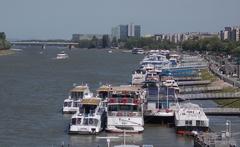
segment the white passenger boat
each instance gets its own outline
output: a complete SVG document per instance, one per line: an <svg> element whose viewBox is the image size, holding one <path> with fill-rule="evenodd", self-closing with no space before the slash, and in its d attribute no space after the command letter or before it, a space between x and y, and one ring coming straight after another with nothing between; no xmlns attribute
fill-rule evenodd
<svg viewBox="0 0 240 147"><path fill-rule="evenodd" d="M209 120L205 114L202 108L199 107L199 105L191 103L182 103L184 104L180 104L175 112L175 120L176 132L179 134L185 134L192 135L193 132L204 131L208 131L209 125Z"/></svg>
<svg viewBox="0 0 240 147"><path fill-rule="evenodd" d="M82 99L87 98L93 97L92 96L93 94L91 93L89 88L87 84L85 85L75 86L74 88L70 90L70 93L68 98L64 100L63 109L63 113L67 113L72 114L76 112L79 108L80 103Z"/></svg>
<svg viewBox="0 0 240 147"><path fill-rule="evenodd" d="M163 85L169 88L173 88L177 91L181 90L180 89L177 83L174 79L166 79L163 83Z"/></svg>
<svg viewBox="0 0 240 147"><path fill-rule="evenodd" d="M69 58L68 54L66 54L63 50L61 53L57 54L56 60L57 59L65 59Z"/></svg>
<svg viewBox="0 0 240 147"><path fill-rule="evenodd" d="M141 84L145 81L146 77L146 72L143 70L138 70L134 71L134 73L132 75L132 83L133 85L137 85Z"/></svg>
<svg viewBox="0 0 240 147"><path fill-rule="evenodd" d="M101 98L90 98L86 99L82 99L79 109L79 111L72 116L70 125L69 129L69 133L72 134L97 134L103 130L105 125L106 119L105 110L102 105Z"/></svg>
<svg viewBox="0 0 240 147"><path fill-rule="evenodd" d="M160 80L160 78L157 72L155 71L148 71L147 75L146 76L146 80L144 81L151 82L159 82Z"/></svg>
<svg viewBox="0 0 240 147"><path fill-rule="evenodd" d="M144 129L143 108L143 102L145 98L146 92L142 89L138 87L134 86L124 85L126 86L112 87L111 88L110 96L108 99L108 104L107 109L108 107L107 116L107 126L106 130L110 132L114 132L119 133L124 131L122 130L124 130L129 133L138 133L143 131Z"/></svg>

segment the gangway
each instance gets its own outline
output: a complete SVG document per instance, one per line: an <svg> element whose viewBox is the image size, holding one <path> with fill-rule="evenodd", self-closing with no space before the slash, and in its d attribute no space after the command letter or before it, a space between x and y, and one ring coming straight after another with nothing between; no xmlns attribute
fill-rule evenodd
<svg viewBox="0 0 240 147"><path fill-rule="evenodd" d="M223 87L217 86L205 86L201 87L181 87L179 92L182 94L187 93L194 93L199 92L197 93L202 92L217 91L219 91L223 89Z"/></svg>

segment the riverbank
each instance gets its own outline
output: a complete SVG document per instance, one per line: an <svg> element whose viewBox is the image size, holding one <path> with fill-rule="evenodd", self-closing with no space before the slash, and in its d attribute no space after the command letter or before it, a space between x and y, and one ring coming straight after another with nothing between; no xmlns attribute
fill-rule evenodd
<svg viewBox="0 0 240 147"><path fill-rule="evenodd" d="M218 92L240 92L240 89L232 86L232 85L219 79L217 76L211 73L209 72L211 71L206 70L202 70L201 73L201 78L205 80L210 80L212 83L209 85L214 86L218 85L219 86L224 88L220 91ZM235 108L240 108L240 99L228 99L224 100L215 100L213 101L222 107Z"/></svg>
<svg viewBox="0 0 240 147"><path fill-rule="evenodd" d="M0 56L4 56L14 54L15 52L15 51L8 49L6 50L0 50Z"/></svg>

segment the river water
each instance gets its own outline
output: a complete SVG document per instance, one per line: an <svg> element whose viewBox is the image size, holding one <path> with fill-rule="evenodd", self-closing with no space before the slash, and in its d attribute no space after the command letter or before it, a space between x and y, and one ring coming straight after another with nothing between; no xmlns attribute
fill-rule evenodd
<svg viewBox="0 0 240 147"><path fill-rule="evenodd" d="M143 57L142 55L133 55L130 53L114 52L111 54L104 50L71 49L71 50L54 47L49 47L41 53L42 49L39 47L26 47L21 51L17 51L16 54L0 57L0 106L1 110L0 117L0 147L59 147L63 142L66 147L68 143L71 147L106 147L106 140L99 139L95 136L68 135L67 129L70 119L70 115L62 115L61 111L63 100L68 96L68 92L72 87L73 83L81 84L82 83L88 83L93 92L102 84L108 83L116 85L123 84L128 84L131 78L131 72L138 66L139 62ZM166 126L154 124L145 124L145 131L141 134L137 134L127 137L127 142L141 144L152 144L156 147L192 147L193 143L191 138L182 136L176 135L174 129ZM225 120L232 120L232 130L235 132L240 132L240 121L239 117L210 117L211 128L215 130L224 130ZM54 59L61 50L65 50L66 53L71 57L65 60L58 60ZM112 144L118 144L122 142L122 138L112 140ZM111 136L116 135L103 132L99 136ZM212 102L204 102L204 104L211 105L216 105ZM235 136L239 143L240 136Z"/></svg>

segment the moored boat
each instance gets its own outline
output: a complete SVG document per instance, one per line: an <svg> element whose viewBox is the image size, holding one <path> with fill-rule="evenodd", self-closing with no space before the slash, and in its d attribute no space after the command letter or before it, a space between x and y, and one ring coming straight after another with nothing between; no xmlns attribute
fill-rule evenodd
<svg viewBox="0 0 240 147"><path fill-rule="evenodd" d="M72 134L97 134L103 130L105 126L106 119L105 110L103 106L102 105L101 98L90 98L86 99L82 99L78 112L72 116L70 125L69 129L69 133Z"/></svg>
<svg viewBox="0 0 240 147"><path fill-rule="evenodd" d="M75 86L74 88L70 90L70 93L68 98L64 100L63 109L63 113L67 113L71 114L76 113L79 108L80 103L82 99L87 98L93 97L92 96L93 94L91 93L89 88L87 84L85 85Z"/></svg>
<svg viewBox="0 0 240 147"><path fill-rule="evenodd" d="M209 124L209 120L205 114L202 108L199 107L199 105L191 103L182 103L184 104L179 104L177 109L175 112L175 121L176 131L178 134L182 134L193 135L193 132L206 131L208 131Z"/></svg>
<svg viewBox="0 0 240 147"><path fill-rule="evenodd" d="M124 131L128 132L129 133L139 133L143 131L144 130L143 109L143 102L145 98L146 92L142 89L138 87L134 86L124 85L126 86L112 87L111 88L110 96L108 99L108 104L107 109L108 107L107 114L107 126L106 130L109 132L113 132L120 133Z"/></svg>
<svg viewBox="0 0 240 147"><path fill-rule="evenodd" d="M134 73L132 75L132 84L135 85L139 85L143 83L145 81L146 77L146 71L142 70L138 70L134 71Z"/></svg>

